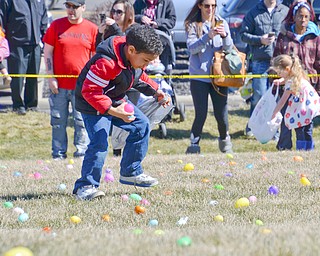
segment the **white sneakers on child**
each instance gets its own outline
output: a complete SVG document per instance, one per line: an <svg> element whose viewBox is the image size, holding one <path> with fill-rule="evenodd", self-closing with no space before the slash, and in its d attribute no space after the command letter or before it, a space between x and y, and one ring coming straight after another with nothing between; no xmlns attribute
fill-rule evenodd
<svg viewBox="0 0 320 256"><path fill-rule="evenodd" d="M137 176L128 177L120 176L120 183L127 185L130 185L142 187L152 187L158 184L158 180L157 179L143 173Z"/></svg>
<svg viewBox="0 0 320 256"><path fill-rule="evenodd" d="M82 187L77 190L76 195L77 199L82 200L90 200L98 198L105 196L105 194L103 191L99 191L96 187L92 185L90 185Z"/></svg>

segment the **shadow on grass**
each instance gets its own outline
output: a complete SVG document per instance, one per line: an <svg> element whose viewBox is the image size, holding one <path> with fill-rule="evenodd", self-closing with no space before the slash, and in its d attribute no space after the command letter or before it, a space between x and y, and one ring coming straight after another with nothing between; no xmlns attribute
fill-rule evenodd
<svg viewBox="0 0 320 256"><path fill-rule="evenodd" d="M166 135L165 139L172 139L176 140L189 139L190 137L190 130L171 129L167 129L167 137ZM153 137L158 138L162 138L160 129L155 129L151 131L150 136ZM205 132L206 133L202 133L201 138L204 139L217 139L217 137Z"/></svg>
<svg viewBox="0 0 320 256"><path fill-rule="evenodd" d="M63 196L61 195L71 196L71 194L68 194L56 192L51 192L53 193L42 193L40 194L30 193L18 195L10 195L0 196L0 200L10 201L25 200L31 200L44 199L48 197Z"/></svg>

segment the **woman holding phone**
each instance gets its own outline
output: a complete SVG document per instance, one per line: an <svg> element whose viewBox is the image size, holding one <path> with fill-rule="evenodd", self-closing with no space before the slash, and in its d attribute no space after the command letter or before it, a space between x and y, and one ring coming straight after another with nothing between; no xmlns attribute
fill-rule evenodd
<svg viewBox="0 0 320 256"><path fill-rule="evenodd" d="M227 50L233 48L233 42L230 35L230 31L227 22L218 15L216 0L197 0L188 14L185 20L185 28L187 35L187 47L190 52L190 60L189 71L190 75L210 75L210 70L212 63L214 52L222 49ZM214 89L209 78L192 78L190 88L195 110L195 118L191 129L190 144L186 151L187 154L201 153L199 144L204 124L207 117L208 107L208 96L210 96L213 105L214 115L218 125L219 138L218 139L220 152L227 153L232 152L232 146L231 139L228 132L228 112L227 97L228 87L219 87L219 92Z"/></svg>

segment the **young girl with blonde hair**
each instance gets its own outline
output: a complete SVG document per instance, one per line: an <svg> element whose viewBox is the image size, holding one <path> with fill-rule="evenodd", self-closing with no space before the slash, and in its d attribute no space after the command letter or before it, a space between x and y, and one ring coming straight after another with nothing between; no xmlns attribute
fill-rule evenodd
<svg viewBox="0 0 320 256"><path fill-rule="evenodd" d="M280 78L274 81L275 84L279 86L279 84L285 82L284 92L275 109L272 118L274 118L278 112L282 109L288 99L288 106L285 111L284 120L285 124L289 130L295 129L296 135L296 150L310 150L314 149L314 142L312 136L313 124L312 122L314 117L320 115L320 99L318 94L310 83L307 75L301 66L299 58L293 55L282 54L276 57L272 60L272 69L276 71Z"/></svg>

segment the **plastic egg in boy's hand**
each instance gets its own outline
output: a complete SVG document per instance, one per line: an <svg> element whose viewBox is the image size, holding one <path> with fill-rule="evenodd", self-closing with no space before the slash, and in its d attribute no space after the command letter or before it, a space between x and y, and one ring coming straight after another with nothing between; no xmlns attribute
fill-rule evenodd
<svg viewBox="0 0 320 256"><path fill-rule="evenodd" d="M132 104L126 103L124 107L124 110L129 113L133 112L134 110L134 106Z"/></svg>

